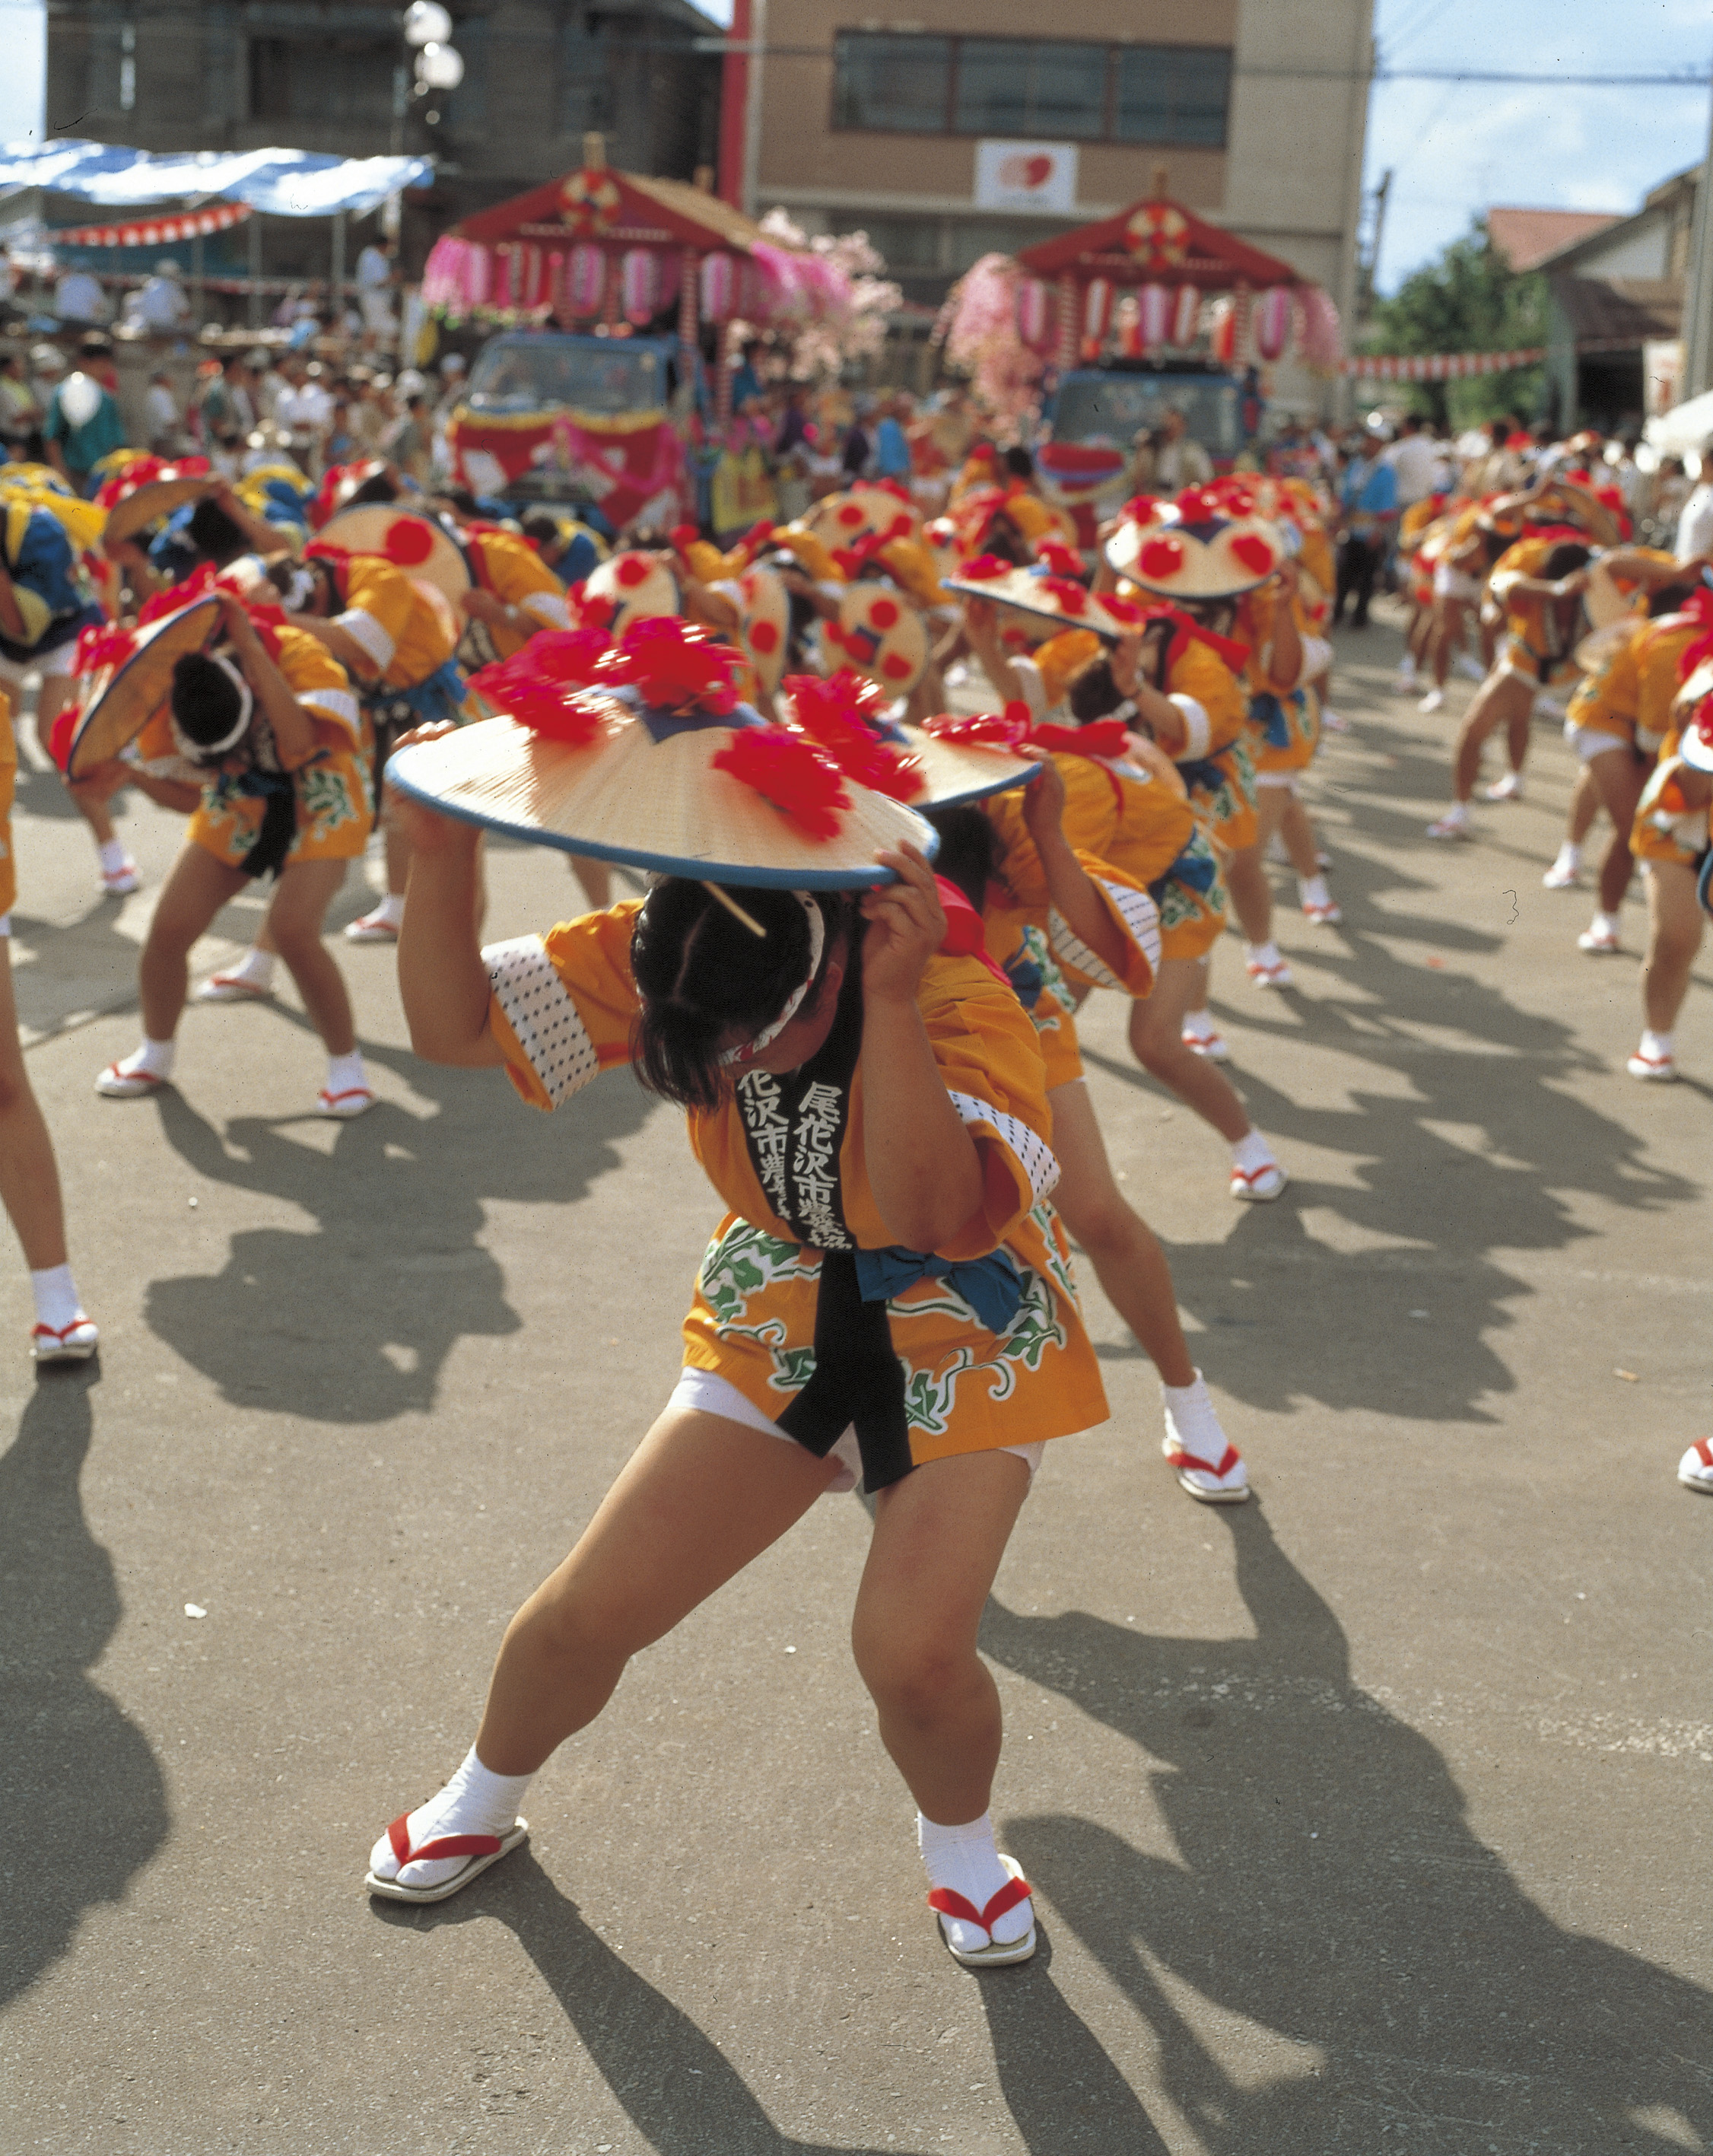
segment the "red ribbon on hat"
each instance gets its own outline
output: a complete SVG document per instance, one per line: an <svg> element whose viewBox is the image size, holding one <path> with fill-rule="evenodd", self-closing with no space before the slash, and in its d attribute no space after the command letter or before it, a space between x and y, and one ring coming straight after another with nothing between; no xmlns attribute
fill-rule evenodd
<svg viewBox="0 0 1713 2156"><path fill-rule="evenodd" d="M934 881L948 925L938 948L945 956L975 957L1008 990L1013 988L1012 982L987 952L983 918L959 888L943 876L936 875Z"/></svg>

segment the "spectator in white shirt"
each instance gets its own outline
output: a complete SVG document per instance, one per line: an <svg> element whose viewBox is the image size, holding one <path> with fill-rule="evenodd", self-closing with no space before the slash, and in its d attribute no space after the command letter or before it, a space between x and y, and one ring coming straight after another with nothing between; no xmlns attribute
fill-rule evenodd
<svg viewBox="0 0 1713 2156"><path fill-rule="evenodd" d="M54 312L63 322L101 325L110 318L110 310L98 280L90 271L74 269L66 271L55 286Z"/></svg>
<svg viewBox="0 0 1713 2156"><path fill-rule="evenodd" d="M1417 413L1404 416L1398 440L1386 451L1382 460L1392 467L1400 511L1429 496L1434 490L1441 455L1424 419Z"/></svg>
<svg viewBox="0 0 1713 2156"><path fill-rule="evenodd" d="M394 275L392 243L371 243L361 250L355 267L364 331L372 338L382 339L396 333L397 325L392 309L390 289Z"/></svg>
<svg viewBox="0 0 1713 2156"><path fill-rule="evenodd" d="M190 315L190 301L182 285L182 274L177 262L165 257L156 263L155 273L131 297L126 310L151 336L168 336L177 335Z"/></svg>
<svg viewBox="0 0 1713 2156"><path fill-rule="evenodd" d="M274 403L273 423L289 435L295 461L312 477L320 477L325 439L333 416L331 401L321 382L319 363L305 362L299 355L290 354L282 361L280 371L285 381Z"/></svg>
<svg viewBox="0 0 1713 2156"><path fill-rule="evenodd" d="M1686 562L1713 552L1713 437L1703 444L1700 454L1700 475L1697 484L1685 502L1677 526L1674 552L1678 562Z"/></svg>
<svg viewBox="0 0 1713 2156"><path fill-rule="evenodd" d="M181 417L169 371L162 367L152 372L145 399L150 450L153 454L168 459L177 455L183 447Z"/></svg>

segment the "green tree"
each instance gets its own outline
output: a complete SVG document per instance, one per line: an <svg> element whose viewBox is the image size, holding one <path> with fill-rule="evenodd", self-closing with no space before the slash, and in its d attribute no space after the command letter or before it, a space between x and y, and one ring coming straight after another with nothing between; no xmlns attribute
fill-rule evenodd
<svg viewBox="0 0 1713 2156"><path fill-rule="evenodd" d="M1407 277L1391 297L1377 300L1362 346L1370 352L1405 354L1529 349L1544 346L1547 337L1547 290L1544 276L1515 275L1493 245L1484 218L1476 218L1467 233L1444 248L1436 259ZM1536 411L1543 400L1544 368L1538 366L1450 382L1398 385L1412 407L1459 429L1503 413Z"/></svg>

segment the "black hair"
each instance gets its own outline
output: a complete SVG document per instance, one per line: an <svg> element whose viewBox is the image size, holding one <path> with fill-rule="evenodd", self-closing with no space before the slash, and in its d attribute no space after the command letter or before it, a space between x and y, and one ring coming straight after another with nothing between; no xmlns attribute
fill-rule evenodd
<svg viewBox="0 0 1713 2156"><path fill-rule="evenodd" d="M170 696L172 716L178 730L193 747L206 751L214 744L226 741L239 716L242 701L238 690L228 673L204 652L192 651L181 655L173 665Z"/></svg>
<svg viewBox="0 0 1713 2156"><path fill-rule="evenodd" d="M1650 618L1657 619L1680 610L1700 586L1695 583L1685 581L1669 583L1656 588L1650 593L1645 611Z"/></svg>
<svg viewBox="0 0 1713 2156"><path fill-rule="evenodd" d="M982 552L1017 567L1028 567L1034 558L1033 550L1008 516L1001 511L994 516L982 541Z"/></svg>
<svg viewBox="0 0 1713 2156"><path fill-rule="evenodd" d="M563 532L557 521L546 512L537 511L526 515L521 521L521 530L524 536L542 547L552 549L556 554L565 545ZM459 497L454 495L448 497L457 502Z"/></svg>
<svg viewBox="0 0 1713 2156"><path fill-rule="evenodd" d="M1235 626L1238 612L1238 600L1229 598L1178 598L1173 603L1201 626L1217 634L1229 635Z"/></svg>
<svg viewBox="0 0 1713 2156"><path fill-rule="evenodd" d="M1588 546L1572 542L1564 542L1553 546L1542 567L1541 573L1544 580L1553 583L1585 567L1592 557Z"/></svg>
<svg viewBox="0 0 1713 2156"><path fill-rule="evenodd" d="M481 516L480 509L475 496L468 488L455 485L447 485L439 490L441 498L449 503L463 516L475 517ZM557 528L551 518L543 518L551 527L556 536Z"/></svg>
<svg viewBox="0 0 1713 2156"><path fill-rule="evenodd" d="M210 498L197 501L186 527L188 539L199 555L213 562L218 567L223 569L247 552L249 543L242 530L218 503Z"/></svg>
<svg viewBox="0 0 1713 2156"><path fill-rule="evenodd" d="M344 500L341 506L346 509L362 505L392 503L399 498L400 490L397 482L388 473L383 471L372 475Z"/></svg>
<svg viewBox="0 0 1713 2156"><path fill-rule="evenodd" d="M731 1029L757 1033L773 1021L807 973L810 947L809 922L797 897L787 890L733 886L731 898L767 932L758 938L699 881L667 877L654 886L633 925L630 957L642 1006L633 1034L632 1055L645 1088L683 1106L712 1111L726 1096L727 1077L718 1060L723 1036ZM818 981L837 952L839 927L855 919L853 901L844 893L815 894L827 931Z"/></svg>
<svg viewBox="0 0 1713 2156"><path fill-rule="evenodd" d="M1100 719L1115 711L1122 699L1112 671L1110 654L1103 651L1089 658L1069 679L1066 699L1073 717L1080 726Z"/></svg>
<svg viewBox="0 0 1713 2156"><path fill-rule="evenodd" d="M979 914L985 909L988 886L999 880L1003 853L998 832L987 816L977 807L960 805L924 812L926 819L940 834L941 843L934 860L934 872L951 882Z"/></svg>
<svg viewBox="0 0 1713 2156"><path fill-rule="evenodd" d="M1019 444L1008 449L1004 454L1003 461L1006 470L1014 477L1026 481L1033 479L1035 473L1034 461L1029 451Z"/></svg>

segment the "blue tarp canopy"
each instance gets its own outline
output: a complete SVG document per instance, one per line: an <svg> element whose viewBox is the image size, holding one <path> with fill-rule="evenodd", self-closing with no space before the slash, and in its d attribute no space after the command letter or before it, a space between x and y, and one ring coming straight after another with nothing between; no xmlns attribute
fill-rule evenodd
<svg viewBox="0 0 1713 2156"><path fill-rule="evenodd" d="M0 197L36 187L115 209L132 210L170 202L217 198L240 202L262 214L293 218L367 213L403 188L431 184L433 164L428 158L397 157L346 159L278 147L242 152L152 156L136 149L68 140L44 147L13 143L0 150Z"/></svg>

